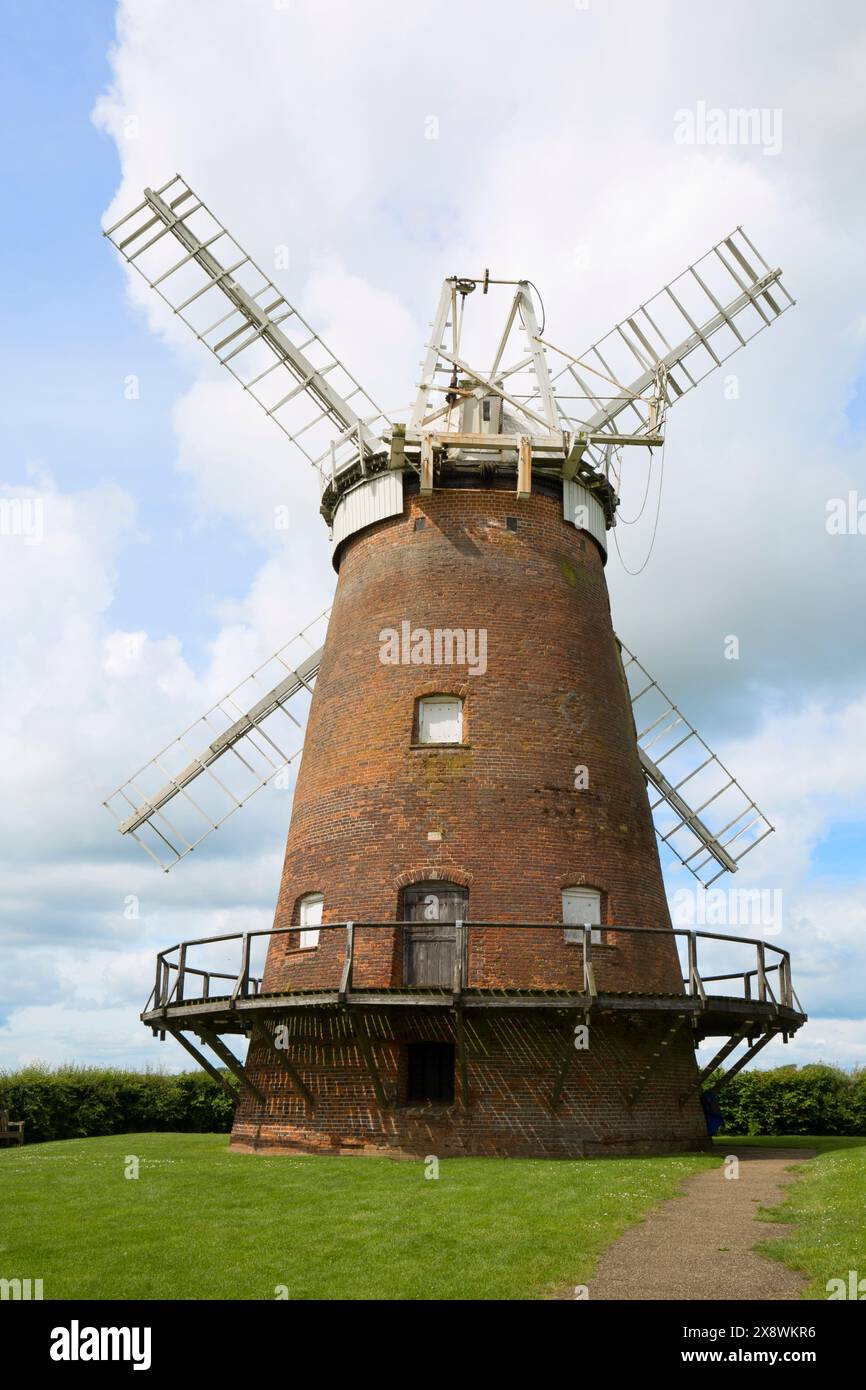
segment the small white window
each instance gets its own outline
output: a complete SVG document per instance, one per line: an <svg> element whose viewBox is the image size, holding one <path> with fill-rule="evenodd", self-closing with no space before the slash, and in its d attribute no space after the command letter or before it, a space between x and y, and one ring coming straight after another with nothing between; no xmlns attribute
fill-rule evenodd
<svg viewBox="0 0 866 1390"><path fill-rule="evenodd" d="M418 703L418 742L424 744L462 744L463 702L458 697L435 696L420 699Z"/></svg>
<svg viewBox="0 0 866 1390"><path fill-rule="evenodd" d="M583 940L583 932L579 928L585 925L600 924L601 916L601 905L600 894L597 890L586 888L567 888L562 891L562 916L566 929L564 934L566 942L581 944ZM600 944L602 936L601 931L592 931L591 944Z"/></svg>
<svg viewBox="0 0 866 1390"><path fill-rule="evenodd" d="M300 900L300 949L311 949L317 947L319 943L319 927L322 921L323 901L323 894L309 894Z"/></svg>

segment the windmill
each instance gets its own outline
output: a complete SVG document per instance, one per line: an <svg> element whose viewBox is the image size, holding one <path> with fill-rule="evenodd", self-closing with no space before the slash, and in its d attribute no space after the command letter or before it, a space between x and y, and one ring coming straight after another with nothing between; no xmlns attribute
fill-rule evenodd
<svg viewBox="0 0 866 1390"><path fill-rule="evenodd" d="M603 573L626 451L663 447L669 408L794 303L781 280L739 227L579 356L551 342L530 281L454 275L443 283L413 402L401 420L387 416L296 309L177 174L104 233L273 420L315 471L338 579L333 609L321 614L106 799L119 827L167 871L302 753L274 928L160 951L153 991L142 1017L157 1034L170 1033L238 1099L234 1145L416 1152L439 1152L573 1154L702 1143L701 1082L745 1040L729 1077L778 1032L786 1038L804 1021L784 950L738 937L736 968L705 979L697 952L707 934L670 927L655 835L705 887L737 866L773 829L762 811L613 630ZM711 1035L725 1042L699 1074L693 1045ZM251 1039L245 1064L224 1043L231 1033ZM202 1043L234 1074L235 1087L205 1056ZM483 347L494 301L503 312Z"/></svg>

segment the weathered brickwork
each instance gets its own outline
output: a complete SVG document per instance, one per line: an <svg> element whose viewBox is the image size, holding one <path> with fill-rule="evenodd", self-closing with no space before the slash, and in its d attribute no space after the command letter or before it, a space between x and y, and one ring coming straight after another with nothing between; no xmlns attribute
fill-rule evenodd
<svg viewBox="0 0 866 1390"><path fill-rule="evenodd" d="M563 887L590 886L601 891L604 938L593 954L598 988L611 991L678 992L682 987L625 683L610 614L602 557L594 541L562 521L561 500L538 493L519 501L511 492L460 489L407 498L404 515L377 524L345 543L327 642L310 712L275 920L280 929L297 925L300 897L322 892L325 923L399 921L403 887L427 880L447 880L469 889L469 919L478 922L555 922L561 920ZM400 1103L379 1113L365 1068L351 1049L337 1060L324 1048L311 1073L311 1090L328 1092L311 1118L269 1063L258 1066L260 1083L272 1099L267 1119L254 1118L245 1099L234 1139L316 1146L359 1142L410 1153L429 1125L451 1136L455 1152L576 1152L592 1144L656 1143L704 1133L696 1099L672 1113L667 1090L625 1113L615 1064L581 1056L555 1114L546 1102L551 1067L522 1069L515 1050L475 1058L472 1103L426 1119ZM580 987L583 952L558 932L493 929L473 929L469 952L470 987ZM382 663L380 632L411 628L487 631L486 669ZM273 939L264 980L265 990L337 988L344 960L344 932L322 931L317 949L301 951L296 931ZM424 694L458 694L464 699L464 744L461 748L413 747L416 700ZM355 987L394 986L402 982L402 944L398 931L356 929ZM382 1047L382 1064L393 1074L419 1016L414 1009L398 1040ZM694 1077L694 1060L687 1040L666 1084L671 1094ZM541 1044L550 1027L533 1015L514 1022L509 1029ZM649 937L618 935L616 924L657 929ZM619 1042L640 1052L642 1033L626 1029ZM576 768L586 767L589 786L575 790Z"/></svg>
<svg viewBox="0 0 866 1390"><path fill-rule="evenodd" d="M266 1112L246 1093L240 1104L233 1134L234 1147L390 1154L405 1157L461 1155L571 1157L705 1147L706 1133L693 1099L681 1106L682 1096L694 1082L694 1060L687 1027L671 1045L664 1065L629 1106L626 1098L670 1024L630 1016L628 1021L607 1018L591 1026L587 1050L573 1049L573 1015L469 1017L464 1021L469 1096L464 1095L458 1065L453 1104L411 1104L406 1101L406 1042L422 1040L456 1041L452 1016L418 1009L409 1020L402 1009L364 1015L370 1043L388 1104L380 1105L361 1054L331 1014L301 1019L285 1053L316 1097L315 1109L309 1111L283 1069L275 1068L258 1047L250 1055L250 1076L269 1099ZM553 1107L553 1089L566 1052L569 1059L560 1099Z"/></svg>

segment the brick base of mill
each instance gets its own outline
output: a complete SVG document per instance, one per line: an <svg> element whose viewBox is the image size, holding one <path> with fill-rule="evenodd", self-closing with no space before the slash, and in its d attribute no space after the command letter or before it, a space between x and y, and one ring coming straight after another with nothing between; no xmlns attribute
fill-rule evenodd
<svg viewBox="0 0 866 1390"><path fill-rule="evenodd" d="M462 1018L463 1061L455 1016L436 1010L412 1009L410 1019L400 1010L365 1011L357 1020L340 1011L312 1011L286 1019L285 1057L315 1100L309 1104L267 1046L253 1041L246 1065L250 1080L267 1099L266 1108L246 1090L238 1106L230 1145L235 1151L353 1153L409 1158L461 1156L560 1158L699 1150L709 1146L696 1083L696 1064L688 1025L671 1038L671 1018L611 1017L590 1024L586 1049L574 1047L575 1014L555 1011L477 1011ZM410 1046L433 1042L454 1046L454 1100L413 1102L410 1096ZM363 1028L366 1048L355 1039Z"/></svg>

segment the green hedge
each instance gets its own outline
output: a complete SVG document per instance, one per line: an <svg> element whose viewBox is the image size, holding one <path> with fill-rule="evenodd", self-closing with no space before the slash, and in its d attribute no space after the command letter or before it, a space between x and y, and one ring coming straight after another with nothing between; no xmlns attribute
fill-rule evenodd
<svg viewBox="0 0 866 1390"><path fill-rule="evenodd" d="M758 1070L742 1071L721 1089L719 1095L724 1121L722 1133L747 1135L866 1135L866 1068L848 1072L821 1063L800 1067L788 1066L765 1071Z"/></svg>
<svg viewBox="0 0 866 1390"><path fill-rule="evenodd" d="M92 1067L61 1067L54 1069L38 1065L12 1072L0 1070L0 1109L8 1110L12 1119L25 1119L25 1143L149 1131L202 1132L229 1131L234 1108L227 1094L204 1072L172 1074Z"/></svg>
<svg viewBox="0 0 866 1390"><path fill-rule="evenodd" d="M172 1074L89 1067L30 1067L14 1072L0 1071L0 1109L8 1110L12 1118L26 1120L25 1141L31 1142L149 1131L202 1132L228 1132L234 1109L226 1093L204 1072ZM866 1069L847 1073L829 1065L818 1064L801 1067L789 1066L768 1071L752 1070L739 1073L719 1094L725 1122L721 1133L754 1135L797 1134L866 1136Z"/></svg>

